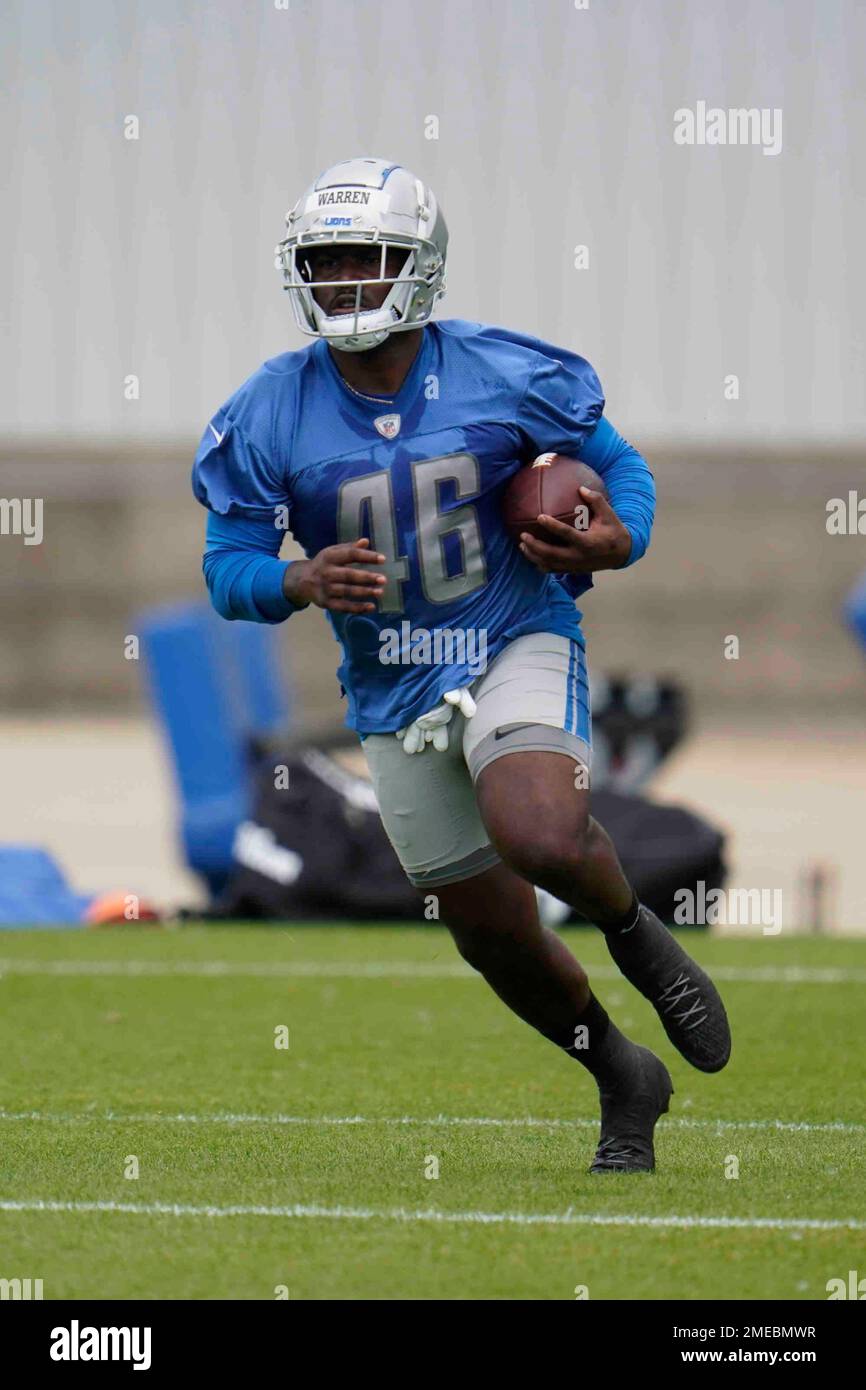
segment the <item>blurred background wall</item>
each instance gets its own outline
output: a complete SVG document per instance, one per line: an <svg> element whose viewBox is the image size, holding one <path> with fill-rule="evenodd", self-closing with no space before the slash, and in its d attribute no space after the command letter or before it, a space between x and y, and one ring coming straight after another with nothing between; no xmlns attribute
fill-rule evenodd
<svg viewBox="0 0 866 1390"><path fill-rule="evenodd" d="M860 262L866 231L862 147L866 101L862 80L866 12L856 0L754 0L746 6L704 0L589 0L588 10L564 0L290 0L282 10L270 0L48 0L7 0L4 10L4 120L10 163L2 233L11 344L0 428L62 440L188 439L200 432L215 407L263 358L285 349L294 335L271 255L287 208L322 167L356 153L377 153L415 168L436 188L453 232L447 313L506 323L579 349L599 367L613 417L637 435L771 443L862 438L864 391ZM782 109L782 148L676 146L673 113L701 100L710 106ZM741 400L726 402L721 384L726 373L740 374ZM140 376L141 400L124 400L125 374ZM572 269L577 244L589 247L589 270ZM124 118L140 121L139 139L124 139Z"/></svg>
<svg viewBox="0 0 866 1390"><path fill-rule="evenodd" d="M787 852L792 876L809 853L836 853L852 819L834 794L834 776L866 778L863 723L866 664L840 620L840 601L866 563L864 537L827 534L827 501L866 487L863 292L866 9L856 0L758 0L732 7L699 0L477 0L223 0L82 0L72 3L7 0L2 17L2 112L8 158L0 246L5 341L0 402L0 497L44 499L43 543L0 535L0 697L7 715L6 746L43 748L61 781L71 728L121 720L151 748L140 670L123 652L134 612L151 603L199 593L204 516L189 494L189 469L199 436L218 405L266 358L300 344L272 257L287 208L323 166L365 152L406 163L435 187L451 227L448 295L439 313L506 324L582 352L599 371L613 423L648 456L661 502L652 549L636 571L602 577L583 607L595 666L675 674L691 689L697 723L688 758L719 737L740 774L719 812L749 844L772 813L748 821L767 783L756 754L814 764L796 837L768 853L767 874ZM338 723L337 650L320 615L304 614L280 632L298 691L297 718L317 729ZM674 143L675 111L699 104L780 111L781 150ZM58 798L44 785L35 804L30 757L0 811L0 835L56 837ZM163 848L122 865L169 883L171 793L164 768L152 785L131 777L138 820L158 827ZM91 819L109 775L88 735L68 822ZM844 877L842 918L866 928L866 901L853 869ZM104 874L127 844L78 861ZM707 772L704 809L711 813L719 775ZM739 660L724 659L727 636L740 638ZM826 788L827 811L812 810L815 788Z"/></svg>

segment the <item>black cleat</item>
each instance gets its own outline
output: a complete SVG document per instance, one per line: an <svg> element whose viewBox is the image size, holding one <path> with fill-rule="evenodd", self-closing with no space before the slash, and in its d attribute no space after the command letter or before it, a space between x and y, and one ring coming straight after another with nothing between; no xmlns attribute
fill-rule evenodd
<svg viewBox="0 0 866 1390"><path fill-rule="evenodd" d="M686 1060L699 1070L710 1073L720 1071L730 1058L731 1038L726 1012L718 991L709 977L687 954L668 929L646 908L641 906L636 927L624 933L607 935L605 939L612 957L626 979L653 1004L670 1040Z"/></svg>
<svg viewBox="0 0 866 1390"><path fill-rule="evenodd" d="M629 1083L614 1090L600 1088L602 1114L600 1140L589 1172L593 1174L611 1172L652 1172L655 1166L653 1140L655 1124L661 1115L667 1112L673 1088L670 1076L662 1061L646 1048L635 1045L635 1067Z"/></svg>

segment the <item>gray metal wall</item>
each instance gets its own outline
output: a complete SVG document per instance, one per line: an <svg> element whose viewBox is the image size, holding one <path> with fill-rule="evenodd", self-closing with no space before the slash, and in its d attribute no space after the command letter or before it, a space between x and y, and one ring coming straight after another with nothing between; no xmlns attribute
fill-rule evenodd
<svg viewBox="0 0 866 1390"><path fill-rule="evenodd" d="M866 7L858 0L590 0L587 10L565 0L289 0L285 11L271 0L6 0L2 19L4 144L9 162L0 238L5 328L0 431L59 439L196 437L215 406L267 356L299 344L272 261L285 210L320 167L362 151L406 162L436 187L451 225L453 249L445 313L507 323L580 350L597 366L607 391L610 417L631 436L791 441L862 437L864 430L863 288ZM700 102L727 107L782 108L782 150L774 157L753 146L676 146L673 112ZM140 376L141 400L124 400L123 379ZM724 400L723 378L740 377L740 400ZM588 245L590 269L573 268L573 247ZM124 140L123 120L140 118L140 139Z"/></svg>

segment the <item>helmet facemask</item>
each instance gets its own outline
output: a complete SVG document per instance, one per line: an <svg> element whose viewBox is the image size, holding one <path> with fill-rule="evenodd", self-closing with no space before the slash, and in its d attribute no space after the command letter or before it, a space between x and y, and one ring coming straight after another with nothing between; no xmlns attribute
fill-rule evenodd
<svg viewBox="0 0 866 1390"><path fill-rule="evenodd" d="M335 348L344 351L363 351L379 345L393 332L417 328L427 321L434 301L444 289L444 283L437 284L437 271L442 261L432 243L390 238L349 236L336 234L329 237L309 235L296 239L289 237L279 246L277 264L284 272L284 288L290 292L295 321L302 332L322 338ZM313 279L308 259L309 253L324 245L346 246L375 245L381 250L378 275L355 280ZM351 310L329 315L316 300L314 290L323 288L332 289L337 285L355 295ZM391 287L379 308L363 308L364 289L385 284ZM396 276L387 276L387 258L392 249L403 258Z"/></svg>

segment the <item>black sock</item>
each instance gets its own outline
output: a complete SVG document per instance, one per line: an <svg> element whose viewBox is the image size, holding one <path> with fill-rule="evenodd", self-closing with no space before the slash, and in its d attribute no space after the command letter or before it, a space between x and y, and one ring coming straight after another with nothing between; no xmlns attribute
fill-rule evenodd
<svg viewBox="0 0 866 1390"><path fill-rule="evenodd" d="M575 1023L575 1043L564 1049L568 1055L579 1061L594 1077L601 1086L610 1086L626 1079L632 1072L635 1046L618 1029L594 995L590 993L589 1003Z"/></svg>
<svg viewBox="0 0 866 1390"><path fill-rule="evenodd" d="M640 911L640 904L637 894L632 892L632 902L628 910L620 917L609 922L596 924L604 935L618 935L631 930L637 923Z"/></svg>

